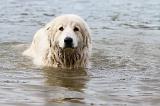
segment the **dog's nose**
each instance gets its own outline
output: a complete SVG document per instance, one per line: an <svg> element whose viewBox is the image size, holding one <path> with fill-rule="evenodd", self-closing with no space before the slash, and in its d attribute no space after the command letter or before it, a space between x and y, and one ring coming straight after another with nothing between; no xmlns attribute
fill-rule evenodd
<svg viewBox="0 0 160 106"><path fill-rule="evenodd" d="M70 37L66 37L64 40L64 43L72 43L73 41L74 40Z"/></svg>
<svg viewBox="0 0 160 106"><path fill-rule="evenodd" d="M73 39L70 37L66 37L64 40L65 43L68 44L73 42Z"/></svg>
<svg viewBox="0 0 160 106"><path fill-rule="evenodd" d="M65 47L72 47L73 45L73 39L71 37L67 37L64 39Z"/></svg>

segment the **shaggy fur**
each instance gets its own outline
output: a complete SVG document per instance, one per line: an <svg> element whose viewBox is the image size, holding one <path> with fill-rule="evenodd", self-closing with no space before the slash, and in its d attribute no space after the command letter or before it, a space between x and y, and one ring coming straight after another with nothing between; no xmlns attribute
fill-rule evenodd
<svg viewBox="0 0 160 106"><path fill-rule="evenodd" d="M33 60L36 65L49 66L67 68L74 68L83 67L83 68L88 66L89 59L91 47L91 43L90 32L89 28L85 21L83 19L76 15L69 14L67 15L63 15L56 18L49 23L43 28L42 28L38 31L37 32L34 37L31 45L27 50L23 52L23 55L29 56L33 58ZM64 44L62 43L64 36L71 36L69 35L73 35L73 39L76 46L73 48L64 48L60 46ZM62 25L64 28L64 33L63 31L59 31L59 29ZM74 28L77 27L80 29L78 31L74 31Z"/></svg>

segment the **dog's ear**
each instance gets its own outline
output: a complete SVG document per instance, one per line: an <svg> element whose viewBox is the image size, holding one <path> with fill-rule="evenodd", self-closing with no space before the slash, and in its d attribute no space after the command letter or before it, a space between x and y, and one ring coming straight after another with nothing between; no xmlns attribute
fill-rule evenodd
<svg viewBox="0 0 160 106"><path fill-rule="evenodd" d="M47 34L49 43L50 43L50 48L52 46L52 42L54 42L54 35L55 37L56 29L54 23L50 23L45 26L45 30Z"/></svg>
<svg viewBox="0 0 160 106"><path fill-rule="evenodd" d="M82 31L81 31L83 38L83 42L85 42L85 44L88 48L91 43L91 33L90 29L86 23L84 23L81 27Z"/></svg>

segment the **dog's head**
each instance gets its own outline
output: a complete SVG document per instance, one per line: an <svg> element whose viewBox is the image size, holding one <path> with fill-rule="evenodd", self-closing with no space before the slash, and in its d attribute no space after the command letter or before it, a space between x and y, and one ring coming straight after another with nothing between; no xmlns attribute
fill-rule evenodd
<svg viewBox="0 0 160 106"><path fill-rule="evenodd" d="M50 43L51 46L55 45L61 48L62 49L71 48L71 49L87 47L90 45L91 41L89 28L88 27L84 20L78 16L74 15L64 15L56 18L46 26L46 29L48 32Z"/></svg>

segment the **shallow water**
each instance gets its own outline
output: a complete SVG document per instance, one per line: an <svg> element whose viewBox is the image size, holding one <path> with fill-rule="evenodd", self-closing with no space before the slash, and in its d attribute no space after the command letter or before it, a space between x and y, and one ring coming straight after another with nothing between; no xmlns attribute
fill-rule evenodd
<svg viewBox="0 0 160 106"><path fill-rule="evenodd" d="M43 1L39 0L29 0L25 1L19 0L1 0L0 22L0 76L0 105L7 106L49 106L53 105L60 106L133 106L160 106L160 29L160 1L156 0L136 0L132 1L128 0L123 0L123 2L119 0L68 0L47 0ZM29 45L36 30L37 30L54 17L66 13L73 13L78 14L84 18L92 29L93 49L93 54L90 60L92 63L92 68L88 69L69 70L65 70L53 68L44 68L33 65L30 59L21 55L22 51Z"/></svg>

